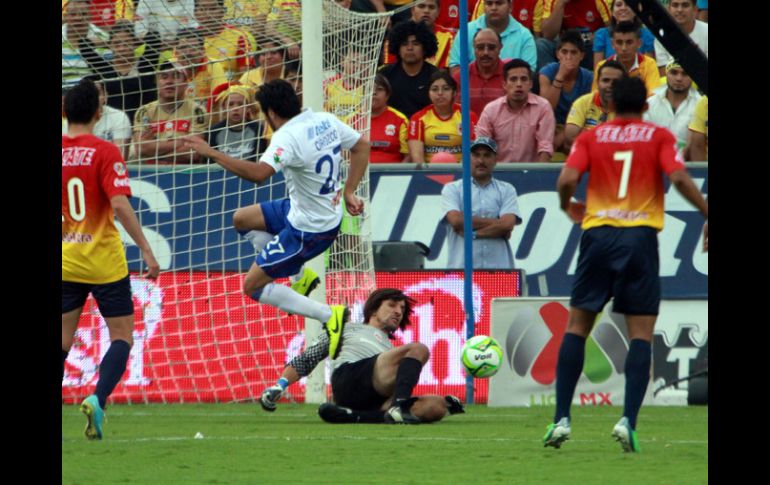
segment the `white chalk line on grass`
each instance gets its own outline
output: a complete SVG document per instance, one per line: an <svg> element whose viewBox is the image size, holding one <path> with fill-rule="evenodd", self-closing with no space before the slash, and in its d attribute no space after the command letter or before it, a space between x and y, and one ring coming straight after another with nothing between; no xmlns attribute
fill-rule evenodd
<svg viewBox="0 0 770 485"><path fill-rule="evenodd" d="M428 437L412 436L390 437L368 437L356 435L345 435L324 437L316 436L275 436L253 435L251 436L213 436L201 438L195 438L187 436L152 437L121 439L109 439L108 442L123 443L190 441L215 440L220 441L243 441L256 440L279 441L403 441L413 442L415 441L434 442L525 442L540 443L540 440L528 438L471 438L449 437ZM708 440L668 440L659 442L665 445L673 444L678 445L698 444L699 445L708 444ZM609 440L590 440L573 439L569 441L580 443L591 443L604 442ZM654 441L640 440L644 443L651 443Z"/></svg>

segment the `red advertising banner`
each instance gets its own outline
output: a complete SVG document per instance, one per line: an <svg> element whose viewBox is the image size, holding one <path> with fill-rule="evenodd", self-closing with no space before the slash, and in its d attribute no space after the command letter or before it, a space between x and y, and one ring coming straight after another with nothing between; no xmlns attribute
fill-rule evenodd
<svg viewBox="0 0 770 485"><path fill-rule="evenodd" d="M256 303L241 293L243 274L235 273L215 276L201 272L185 273L163 273L155 282L132 276L131 282L135 305L135 325L133 346L125 375L111 396L111 401L121 403L164 402L222 402L255 400L266 386L272 385L279 377L284 365L304 348L303 318L289 316L270 306ZM417 340L427 345L431 351L431 358L423 370L416 394L453 394L465 398L465 377L460 361L460 350L465 340L465 320L463 304L463 274L459 271L406 271L376 273L377 287L398 287L417 300L412 325L399 335L396 345ZM89 297L66 364L62 392L63 402L77 402L94 391L98 375L98 365L109 347L109 336L106 326L93 301ZM473 294L477 334L489 334L491 302L493 298L520 295L521 281L518 271L475 272ZM476 379L475 402L487 402L488 381ZM293 401L304 402L304 380L289 389ZM353 318L360 318L362 302L356 302L353 309Z"/></svg>

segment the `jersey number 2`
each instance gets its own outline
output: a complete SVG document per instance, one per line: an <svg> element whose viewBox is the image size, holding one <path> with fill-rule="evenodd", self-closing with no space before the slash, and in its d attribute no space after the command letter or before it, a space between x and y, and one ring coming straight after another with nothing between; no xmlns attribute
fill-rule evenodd
<svg viewBox="0 0 770 485"><path fill-rule="evenodd" d="M624 199L627 195L633 152L629 150L627 151L621 151L615 152L613 157L615 161L622 161L623 163L620 182L618 190L618 199Z"/></svg>
<svg viewBox="0 0 770 485"><path fill-rule="evenodd" d="M316 173L321 174L324 163L329 163L329 173L319 193L325 195L336 191L336 186L335 182L339 181L340 177L341 163L338 167L336 181L333 177L334 173L334 160L332 155L326 154L318 160L315 169ZM341 150L341 145L338 145L333 148L333 154L338 154Z"/></svg>
<svg viewBox="0 0 770 485"><path fill-rule="evenodd" d="M86 214L84 185L82 180L76 177L74 177L67 182L68 205L70 217L77 222L84 220Z"/></svg>

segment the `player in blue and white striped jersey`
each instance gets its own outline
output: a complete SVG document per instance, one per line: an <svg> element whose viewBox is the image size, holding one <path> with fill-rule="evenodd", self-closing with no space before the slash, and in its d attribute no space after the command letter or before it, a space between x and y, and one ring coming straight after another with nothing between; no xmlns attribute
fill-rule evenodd
<svg viewBox="0 0 770 485"><path fill-rule="evenodd" d="M280 171L284 172L289 198L240 208L234 215L234 227L252 243L258 254L244 280L243 292L254 300L275 306L288 313L301 315L324 322L331 338L332 355L336 355L342 325L348 310L342 305L330 306L316 302L306 297L319 282L317 275L303 264L329 248L338 234L343 214L340 197L344 197L345 207L353 217L362 213L364 204L354 193L366 170L370 148L368 139L338 120L333 114L301 109L300 100L290 83L279 79L260 86L256 96L267 121L274 131L270 144L257 163L236 159L214 149L198 137L185 137L185 146L214 161L229 171L249 181L261 183ZM341 188L342 149L350 149L351 161L347 179ZM272 282L279 277L293 277L292 289Z"/></svg>

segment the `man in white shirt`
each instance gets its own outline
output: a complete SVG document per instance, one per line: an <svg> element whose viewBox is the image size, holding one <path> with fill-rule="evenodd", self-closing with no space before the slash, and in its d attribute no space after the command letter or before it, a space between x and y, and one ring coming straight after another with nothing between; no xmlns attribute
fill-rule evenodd
<svg viewBox="0 0 770 485"><path fill-rule="evenodd" d="M667 85L658 89L647 101L649 109L643 114L643 119L667 128L676 136L678 149L682 149L686 144L689 132L688 127L694 113L696 105L701 96L693 86L691 78L677 62L672 60L666 67L666 73Z"/></svg>
<svg viewBox="0 0 770 485"><path fill-rule="evenodd" d="M692 40L703 52L708 58L708 23L697 20L697 16L698 10L694 0L670 0L668 9L672 16L683 32L689 36ZM672 57L656 37L654 44L656 60L661 77L665 75L665 67L672 59Z"/></svg>
<svg viewBox="0 0 770 485"><path fill-rule="evenodd" d="M288 198L240 208L233 216L234 227L254 245L258 255L245 277L243 292L254 300L274 306L290 314L297 314L324 322L330 338L330 355L336 358L343 325L349 313L343 305L328 306L311 300L307 296L317 284L318 276L303 264L329 248L339 233L343 210L339 202L342 196L348 212L353 216L362 214L364 203L354 193L366 170L370 149L368 138L349 127L332 114L301 109L300 101L291 84L279 78L262 85L256 96L266 120L274 131L270 144L257 163L236 159L212 148L200 137L184 138L185 146L212 160L239 177L260 184L279 171L284 170ZM344 189L340 189L342 154L343 149L350 150L351 161ZM292 289L272 282L281 277L297 277Z"/></svg>

